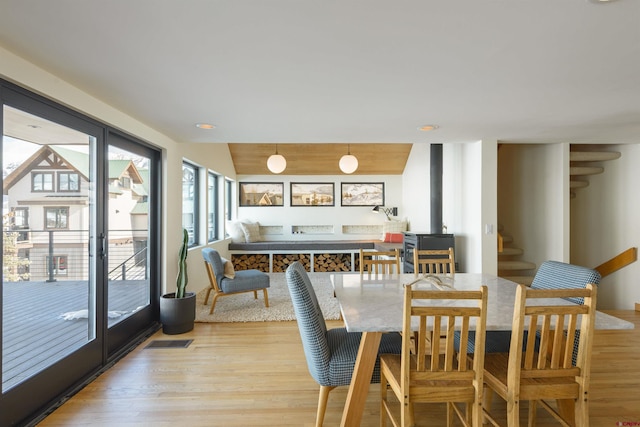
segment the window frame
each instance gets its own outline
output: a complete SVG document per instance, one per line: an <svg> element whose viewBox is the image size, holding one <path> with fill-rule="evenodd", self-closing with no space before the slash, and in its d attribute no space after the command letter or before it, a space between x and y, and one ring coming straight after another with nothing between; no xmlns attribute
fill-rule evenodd
<svg viewBox="0 0 640 427"><path fill-rule="evenodd" d="M200 240L199 235L200 228L199 227L200 215L199 211L200 207L200 167L189 161L183 159L182 164L182 227L187 229L189 233L189 228L185 223L185 215L191 214L192 226L193 228L189 234L189 238L188 247L194 247L198 245ZM191 184L190 183L192 198L185 198L185 184L189 184L185 182L185 170L192 170L193 180ZM185 213L185 203L190 200L192 211Z"/></svg>
<svg viewBox="0 0 640 427"><path fill-rule="evenodd" d="M57 192L66 193L77 193L81 191L81 178L79 172L67 171L57 171L57 177L56 184ZM62 181L61 176L65 175L69 176L74 175L77 177L77 189L62 189L61 186ZM70 179L67 179L67 185L72 182Z"/></svg>
<svg viewBox="0 0 640 427"><path fill-rule="evenodd" d="M44 230L68 230L69 228L70 208L67 206L45 206L44 209L43 226ZM48 217L47 215L50 210L55 210L59 211L64 210L66 211L66 227L50 227L48 224ZM59 223L59 218L60 218L58 214L56 214L56 223Z"/></svg>
<svg viewBox="0 0 640 427"><path fill-rule="evenodd" d="M208 243L218 240L218 213L219 209L218 194L219 193L218 189L219 175L211 171L208 171L207 176L207 239Z"/></svg>
<svg viewBox="0 0 640 427"><path fill-rule="evenodd" d="M31 192L37 193L54 192L55 185L54 172L36 171L31 171ZM42 189L36 189L35 184L38 176L42 176L44 178L44 176L51 176L51 188L46 190L44 179L41 182Z"/></svg>

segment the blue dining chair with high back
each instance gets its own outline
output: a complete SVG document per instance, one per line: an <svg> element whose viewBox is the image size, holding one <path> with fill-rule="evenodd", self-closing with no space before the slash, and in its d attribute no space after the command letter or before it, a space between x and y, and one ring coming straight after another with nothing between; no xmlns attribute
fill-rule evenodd
<svg viewBox="0 0 640 427"><path fill-rule="evenodd" d="M595 285L599 285L601 277L599 273L595 270L580 266L561 262L548 260L542 263L532 281L531 288L536 289L552 289L585 288L587 284L591 283ZM489 353L504 353L509 351L511 336L511 331L486 331L485 351ZM468 353L473 353L474 349L474 342L470 336L467 349ZM577 355L579 340L576 338L573 355L574 363ZM578 304L582 303L582 299L566 298ZM456 348L458 344L456 340Z"/></svg>
<svg viewBox="0 0 640 427"><path fill-rule="evenodd" d="M257 290L263 290L265 307L269 307L268 296L267 290L270 286L270 279L268 274L258 270L243 270L228 272L225 271L225 263L219 253L215 250L211 248L204 248L202 251L205 266L210 282L210 287L208 288L205 296L204 305L206 305L211 292L213 292L212 304L210 310L210 315L214 311L217 300L223 296L235 295L241 293L252 292L257 300Z"/></svg>
<svg viewBox="0 0 640 427"><path fill-rule="evenodd" d="M361 333L347 332L345 327L328 329L311 282L303 265L296 261L286 269L286 277L300 333L309 372L315 381L320 385L320 389L316 420L316 426L320 427L323 423L329 392L336 387L350 384L360 344ZM379 348L378 354L388 353L400 354L402 350L402 340L399 333L383 334ZM376 362L371 382L379 384L380 378L379 358Z"/></svg>

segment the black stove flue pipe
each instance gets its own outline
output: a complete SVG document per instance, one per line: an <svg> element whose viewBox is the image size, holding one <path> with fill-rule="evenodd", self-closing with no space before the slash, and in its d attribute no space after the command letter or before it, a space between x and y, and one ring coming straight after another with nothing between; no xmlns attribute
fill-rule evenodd
<svg viewBox="0 0 640 427"><path fill-rule="evenodd" d="M443 148L442 144L430 144L430 214L431 234L442 234L443 230L442 207L443 185Z"/></svg>

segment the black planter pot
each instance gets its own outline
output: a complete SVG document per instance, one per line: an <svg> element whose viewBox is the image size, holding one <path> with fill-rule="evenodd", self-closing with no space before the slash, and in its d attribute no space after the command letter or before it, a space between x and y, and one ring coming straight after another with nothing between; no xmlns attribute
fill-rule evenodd
<svg viewBox="0 0 640 427"><path fill-rule="evenodd" d="M163 295L160 300L160 320L163 326L163 333L172 335L179 334L191 331L194 326L196 302L196 293L187 292L184 298L175 299L175 293L171 293Z"/></svg>

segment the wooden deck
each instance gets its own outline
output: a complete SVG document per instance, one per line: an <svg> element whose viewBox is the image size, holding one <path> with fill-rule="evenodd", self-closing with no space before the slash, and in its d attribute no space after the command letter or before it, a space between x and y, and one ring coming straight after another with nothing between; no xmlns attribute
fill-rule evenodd
<svg viewBox="0 0 640 427"><path fill-rule="evenodd" d="M61 280L54 282L35 281L29 282L3 282L3 342L2 389L6 390L15 385L54 362L64 357L80 347L91 339L94 331L89 331L89 324L86 318L63 320L62 314L87 309L89 298L87 282ZM120 312L120 317L109 318L109 326L119 322L138 307L146 305L148 300L148 282L144 280L137 281L109 281L109 311Z"/></svg>

